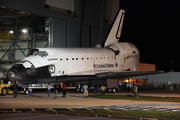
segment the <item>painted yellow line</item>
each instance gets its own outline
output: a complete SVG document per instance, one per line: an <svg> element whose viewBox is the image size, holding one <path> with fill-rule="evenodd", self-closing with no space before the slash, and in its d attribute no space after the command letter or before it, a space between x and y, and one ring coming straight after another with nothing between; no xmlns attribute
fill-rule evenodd
<svg viewBox="0 0 180 120"><path fill-rule="evenodd" d="M74 110L70 108L67 108L70 110L74 112L76 110Z"/></svg>
<svg viewBox="0 0 180 120"><path fill-rule="evenodd" d="M34 112L36 110L32 108L31 108Z"/></svg>
<svg viewBox="0 0 180 120"><path fill-rule="evenodd" d="M14 111L16 111L14 107L13 110Z"/></svg>
<svg viewBox="0 0 180 120"><path fill-rule="evenodd" d="M94 112L94 111L88 108L85 108L88 110Z"/></svg>
<svg viewBox="0 0 180 120"><path fill-rule="evenodd" d="M57 112L57 111L51 108L48 108L51 110L55 112Z"/></svg>
<svg viewBox="0 0 180 120"><path fill-rule="evenodd" d="M113 111L106 108L103 108L108 111L113 112Z"/></svg>
<svg viewBox="0 0 180 120"><path fill-rule="evenodd" d="M130 111L127 109L122 109L122 110L126 111Z"/></svg>

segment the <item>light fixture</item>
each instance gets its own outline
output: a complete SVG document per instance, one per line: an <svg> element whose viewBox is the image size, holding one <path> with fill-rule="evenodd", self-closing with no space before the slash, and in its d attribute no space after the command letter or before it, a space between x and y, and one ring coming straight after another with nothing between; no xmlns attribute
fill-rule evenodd
<svg viewBox="0 0 180 120"><path fill-rule="evenodd" d="M22 32L25 33L28 31L25 29L23 29Z"/></svg>
<svg viewBox="0 0 180 120"><path fill-rule="evenodd" d="M11 30L11 31L8 32L11 34L13 34L15 32Z"/></svg>

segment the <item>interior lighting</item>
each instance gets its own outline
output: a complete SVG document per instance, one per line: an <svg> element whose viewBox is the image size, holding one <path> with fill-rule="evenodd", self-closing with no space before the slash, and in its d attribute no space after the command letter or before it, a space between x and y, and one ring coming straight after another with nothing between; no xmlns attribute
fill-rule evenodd
<svg viewBox="0 0 180 120"><path fill-rule="evenodd" d="M11 30L10 32L9 30L10 34L13 34L15 32Z"/></svg>
<svg viewBox="0 0 180 120"><path fill-rule="evenodd" d="M128 79L126 79L126 82L128 82Z"/></svg>
<svg viewBox="0 0 180 120"><path fill-rule="evenodd" d="M171 82L168 82L168 85L171 85Z"/></svg>
<svg viewBox="0 0 180 120"><path fill-rule="evenodd" d="M28 31L25 29L23 29L22 32L25 33Z"/></svg>

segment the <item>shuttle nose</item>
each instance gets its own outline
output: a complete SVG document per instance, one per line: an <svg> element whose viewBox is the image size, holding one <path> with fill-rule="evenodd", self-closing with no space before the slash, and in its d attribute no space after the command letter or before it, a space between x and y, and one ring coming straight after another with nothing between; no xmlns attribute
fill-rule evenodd
<svg viewBox="0 0 180 120"><path fill-rule="evenodd" d="M17 64L15 65L11 68L10 69L7 74L7 79L11 81L13 81L18 80L21 76L22 78L23 73L26 71L24 66L21 64Z"/></svg>
<svg viewBox="0 0 180 120"><path fill-rule="evenodd" d="M16 76L14 72L12 71L8 71L7 75L7 79L11 81L15 81L16 80Z"/></svg>
<svg viewBox="0 0 180 120"><path fill-rule="evenodd" d="M20 62L22 63L16 64L12 67L10 69L7 74L7 79L13 81L17 80L21 80L26 77L33 77L35 74L35 67L29 62L22 62L24 63Z"/></svg>

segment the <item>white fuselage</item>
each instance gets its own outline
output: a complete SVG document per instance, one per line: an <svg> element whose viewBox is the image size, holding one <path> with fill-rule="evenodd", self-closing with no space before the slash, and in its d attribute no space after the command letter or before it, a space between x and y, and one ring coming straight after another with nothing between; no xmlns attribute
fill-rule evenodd
<svg viewBox="0 0 180 120"><path fill-rule="evenodd" d="M107 48L36 48L40 51L45 51L49 54L46 56L32 55L28 56L21 60L21 61L28 61L33 64L36 69L42 67L52 65L56 66L55 67L55 72L51 72L51 76L74 75L94 75L98 73L124 71L129 69L134 71L137 69L139 62L139 52L137 48L133 45L130 43L121 42L123 43L117 43L112 45ZM23 63L23 64L25 68L27 68L31 65L25 65L26 62ZM131 63L131 59L135 60L132 58L136 58L135 63ZM118 50L119 54L115 55L114 51L115 51Z"/></svg>

